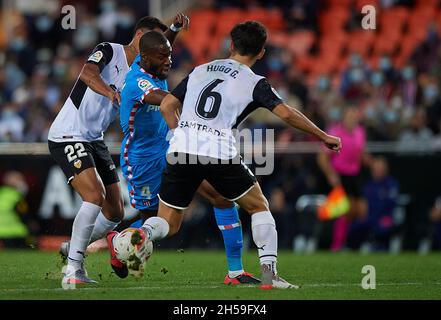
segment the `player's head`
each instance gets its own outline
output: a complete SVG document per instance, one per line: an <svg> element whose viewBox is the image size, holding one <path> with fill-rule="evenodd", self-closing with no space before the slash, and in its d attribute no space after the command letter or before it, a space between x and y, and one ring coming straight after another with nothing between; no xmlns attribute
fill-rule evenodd
<svg viewBox="0 0 441 320"><path fill-rule="evenodd" d="M166 25L157 18L149 16L145 16L138 21L135 26L134 31L133 41L137 50L138 53L139 51L139 41L142 36L147 32L152 31L164 32L168 29Z"/></svg>
<svg viewBox="0 0 441 320"><path fill-rule="evenodd" d="M171 54L172 50L171 46L169 42L165 37L162 32L152 31L144 34L141 38L139 44L141 59L141 66L156 76L161 79L167 78L169 72L171 67Z"/></svg>
<svg viewBox="0 0 441 320"><path fill-rule="evenodd" d="M246 56L250 58L261 59L265 52L264 47L267 37L267 32L265 27L261 23L254 21L245 21L247 22L240 23L234 26L230 33L231 39L231 43L230 50L233 55L238 54L242 56Z"/></svg>

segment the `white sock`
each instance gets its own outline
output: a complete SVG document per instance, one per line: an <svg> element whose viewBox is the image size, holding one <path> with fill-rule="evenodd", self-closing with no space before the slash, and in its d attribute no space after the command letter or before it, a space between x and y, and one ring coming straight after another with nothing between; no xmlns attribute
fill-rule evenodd
<svg viewBox="0 0 441 320"><path fill-rule="evenodd" d="M230 278L235 278L242 274L243 272L244 274L244 270L238 270L236 271L229 271L228 274Z"/></svg>
<svg viewBox="0 0 441 320"><path fill-rule="evenodd" d="M115 222L107 219L104 215L102 211L101 210L96 219L92 233L91 237L90 242L91 243L103 237L109 232L115 229L116 227L120 222Z"/></svg>
<svg viewBox="0 0 441 320"><path fill-rule="evenodd" d="M277 254L278 244L277 233L274 219L269 211L263 211L251 215L252 229L253 240L258 248L258 253L260 261L260 264L269 264L274 274L277 274L276 264L277 262Z"/></svg>
<svg viewBox="0 0 441 320"><path fill-rule="evenodd" d="M151 241L161 240L167 236L169 231L169 226L168 222L164 219L160 217L149 217L144 223L142 227L146 229L148 234L148 239Z"/></svg>
<svg viewBox="0 0 441 320"><path fill-rule="evenodd" d="M80 268L82 263L84 259L84 255L92 233L96 219L101 209L102 208L92 203L87 202L83 202L73 224L72 231L69 253L68 265L74 266L76 269Z"/></svg>

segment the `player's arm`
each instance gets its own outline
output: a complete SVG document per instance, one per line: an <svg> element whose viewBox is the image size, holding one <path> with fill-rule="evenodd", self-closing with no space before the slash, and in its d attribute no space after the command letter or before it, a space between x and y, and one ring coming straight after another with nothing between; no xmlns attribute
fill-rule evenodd
<svg viewBox="0 0 441 320"><path fill-rule="evenodd" d="M170 129L175 129L178 125L178 121L179 117L178 116L180 112L180 109L182 105L181 101L178 99L172 94L168 94L162 101L160 106L160 110L167 124Z"/></svg>
<svg viewBox="0 0 441 320"><path fill-rule="evenodd" d="M340 138L330 135L326 133L319 128L302 113L298 110L297 110L282 102L273 108L272 112L292 127L296 128L307 133L311 134L315 136L319 139L330 149L338 152L341 148L341 143Z"/></svg>
<svg viewBox="0 0 441 320"><path fill-rule="evenodd" d="M169 92L156 88L145 94L144 95L141 102L145 104L154 105L158 106L159 105L160 105L164 98L165 97L169 94Z"/></svg>
<svg viewBox="0 0 441 320"><path fill-rule="evenodd" d="M165 37L169 40L170 44L173 44L174 40L175 40L177 35L181 29L185 29L188 30L189 26L189 19L185 14L181 13L180 13L175 16L171 27L164 32Z"/></svg>
<svg viewBox="0 0 441 320"><path fill-rule="evenodd" d="M286 104L268 82L264 77L257 82L253 91L253 100L257 105L266 107L268 109L292 127L313 135L318 138L330 149L338 152L341 148L341 143L340 138L332 136L327 134L319 128L302 113Z"/></svg>
<svg viewBox="0 0 441 320"><path fill-rule="evenodd" d="M105 66L111 61L113 54L113 50L110 44L106 43L102 43L95 47L92 53L89 57L80 74L80 80L82 81L95 92L108 98L112 101L117 101L119 105L121 100L120 94L104 82L101 76L101 73Z"/></svg>
<svg viewBox="0 0 441 320"><path fill-rule="evenodd" d="M177 85L175 89L170 92L170 94L165 97L160 106L160 110L166 122L170 129L175 129L178 125L179 116L181 111L182 105L184 101L187 90L187 85L189 77L187 76Z"/></svg>

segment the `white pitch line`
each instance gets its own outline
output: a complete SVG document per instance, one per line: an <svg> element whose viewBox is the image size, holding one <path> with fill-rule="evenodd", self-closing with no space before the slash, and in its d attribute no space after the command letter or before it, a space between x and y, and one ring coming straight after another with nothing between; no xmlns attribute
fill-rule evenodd
<svg viewBox="0 0 441 320"><path fill-rule="evenodd" d="M79 290L86 291L102 290L111 291L128 291L145 290L184 289L213 289L224 288L227 286L215 285L210 286L204 285L197 285L193 286L172 286L150 287L146 286L144 287L82 287L78 288ZM70 291L62 288L8 288L4 289L0 289L0 292L45 292L56 291L54 292ZM318 287L361 287L361 283L319 283L315 284L302 284L300 288L311 287L311 288ZM434 285L438 286L441 285L441 282L431 283L407 282L405 283L377 283L376 286L421 286ZM255 287L251 285L249 286L238 286L235 288L249 288Z"/></svg>

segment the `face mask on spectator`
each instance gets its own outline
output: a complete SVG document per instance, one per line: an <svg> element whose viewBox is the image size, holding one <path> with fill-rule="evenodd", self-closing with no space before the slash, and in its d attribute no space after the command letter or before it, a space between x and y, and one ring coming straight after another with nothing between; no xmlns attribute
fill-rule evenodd
<svg viewBox="0 0 441 320"><path fill-rule="evenodd" d="M430 100L430 101L438 97L438 89L435 85L431 84L429 85L427 85L424 89L424 96L426 100Z"/></svg>
<svg viewBox="0 0 441 320"><path fill-rule="evenodd" d="M377 87L381 86L384 82L384 77L382 73L380 72L374 72L371 77L371 83L376 87Z"/></svg>
<svg viewBox="0 0 441 320"><path fill-rule="evenodd" d="M283 68L283 64L281 60L277 57L271 57L269 61L269 66L271 70L276 71L281 71Z"/></svg>
<svg viewBox="0 0 441 320"><path fill-rule="evenodd" d="M407 67L405 67L402 71L402 75L405 80L410 80L414 79L415 73L413 68L409 66Z"/></svg>
<svg viewBox="0 0 441 320"><path fill-rule="evenodd" d="M317 83L317 87L319 90L324 91L328 90L329 86L329 79L327 77L323 76L322 76L318 79Z"/></svg>
<svg viewBox="0 0 441 320"><path fill-rule="evenodd" d="M133 25L134 21L132 16L128 14L120 14L119 18L118 19L118 25L124 28L127 28Z"/></svg>
<svg viewBox="0 0 441 320"><path fill-rule="evenodd" d="M391 123L396 122L398 118L396 111L392 110L386 110L384 114L384 118L386 122Z"/></svg>
<svg viewBox="0 0 441 320"><path fill-rule="evenodd" d="M364 79L364 75L362 70L359 68L356 68L352 69L349 75L350 81L354 83L359 83Z"/></svg>
<svg viewBox="0 0 441 320"><path fill-rule="evenodd" d="M352 54L350 57L350 66L353 67L357 67L361 66L362 62L360 55L356 54Z"/></svg>
<svg viewBox="0 0 441 320"><path fill-rule="evenodd" d="M13 120L11 119L15 118L16 114L13 110L9 109L4 109L2 113L2 118L4 121Z"/></svg>
<svg viewBox="0 0 441 320"><path fill-rule="evenodd" d="M376 111L372 106L368 106L365 110L364 114L367 119L375 119L376 117Z"/></svg>
<svg viewBox="0 0 441 320"><path fill-rule="evenodd" d="M391 62L389 58L387 57L383 57L381 58L380 59L379 66L382 71L387 70L391 68Z"/></svg>
<svg viewBox="0 0 441 320"><path fill-rule="evenodd" d="M100 7L101 7L101 11L104 13L115 11L115 6L116 8L114 1L103 1L105 2L101 2Z"/></svg>
<svg viewBox="0 0 441 320"><path fill-rule="evenodd" d="M36 28L41 32L45 32L49 30L52 26L53 22L47 15L41 15L36 21Z"/></svg>
<svg viewBox="0 0 441 320"><path fill-rule="evenodd" d="M10 43L10 48L14 51L19 51L23 49L26 45L26 41L23 39L19 37L12 39Z"/></svg>
<svg viewBox="0 0 441 320"><path fill-rule="evenodd" d="M340 108L336 107L331 107L333 108L330 108L328 115L331 121L337 121L341 120L341 112Z"/></svg>

